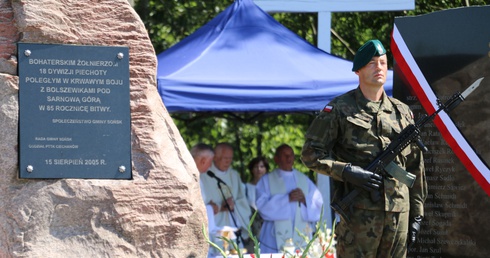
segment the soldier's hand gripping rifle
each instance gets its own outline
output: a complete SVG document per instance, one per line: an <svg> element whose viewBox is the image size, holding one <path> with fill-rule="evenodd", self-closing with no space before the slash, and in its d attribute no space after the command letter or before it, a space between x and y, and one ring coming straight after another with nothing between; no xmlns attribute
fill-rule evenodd
<svg viewBox="0 0 490 258"><path fill-rule="evenodd" d="M461 95L459 92L453 95L447 102L443 104L438 100L439 109L429 116L425 115L418 120L415 124L411 124L402 130L398 138L392 141L383 152L382 152L364 169L377 174L384 174L385 172L411 188L415 182L416 176L406 171L392 161L409 145L414 142L415 142L420 149L425 152L427 149L421 141L420 136L421 128L427 123L433 120L437 114L443 110L447 113L449 112L462 102L468 95L478 87L484 78L482 77L469 86ZM361 189L356 188L349 193L341 200L334 200L331 205L332 209L336 211L344 220L349 221L347 214L348 211L356 197L361 193ZM371 199L375 202L379 201L381 194L379 191L371 191Z"/></svg>

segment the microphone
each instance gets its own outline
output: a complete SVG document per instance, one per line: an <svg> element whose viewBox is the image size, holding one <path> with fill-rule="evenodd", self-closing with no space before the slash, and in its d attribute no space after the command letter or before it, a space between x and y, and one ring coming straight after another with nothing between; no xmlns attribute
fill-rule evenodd
<svg viewBox="0 0 490 258"><path fill-rule="evenodd" d="M211 171L207 171L207 175L211 177L216 179L219 183L221 183L225 185L227 185L223 180L218 177Z"/></svg>

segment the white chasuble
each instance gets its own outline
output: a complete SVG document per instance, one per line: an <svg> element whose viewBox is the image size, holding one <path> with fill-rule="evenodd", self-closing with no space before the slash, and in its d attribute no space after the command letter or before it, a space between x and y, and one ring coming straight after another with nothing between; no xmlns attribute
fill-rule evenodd
<svg viewBox="0 0 490 258"><path fill-rule="evenodd" d="M298 202L289 204L293 210L294 218L293 220L274 220L277 249L281 250L284 245L284 242L289 239L293 239L293 243L296 245L301 245L304 240L296 231L297 230L302 231L307 228L308 223L303 220L301 216L301 204ZM300 188L306 196L308 192L308 183L305 177L295 175L296 171L288 172L276 170L270 174L269 186L272 195L279 194L289 194L290 189L285 188L287 183L290 187L296 185L294 188ZM302 234L309 235L305 232L302 232Z"/></svg>

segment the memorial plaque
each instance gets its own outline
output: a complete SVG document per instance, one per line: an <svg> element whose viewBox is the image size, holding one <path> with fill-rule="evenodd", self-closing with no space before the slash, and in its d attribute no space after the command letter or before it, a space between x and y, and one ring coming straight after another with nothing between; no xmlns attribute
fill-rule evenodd
<svg viewBox="0 0 490 258"><path fill-rule="evenodd" d="M132 175L129 93L129 51L127 47L99 46L86 46L18 43L19 94L19 134L20 178L37 178L130 179Z"/></svg>
<svg viewBox="0 0 490 258"><path fill-rule="evenodd" d="M426 258L457 257L487 257L490 252L490 223L488 216L490 209L488 163L490 159L490 134L488 133L490 121L488 114L490 110L490 36L490 6L452 9L415 17L401 17L395 19L395 28L391 47L395 56L394 96L410 105L417 119L428 112L434 101L429 97L431 91L443 103L456 93L462 92L477 79L484 77L479 87L465 99L462 103L449 113L442 112L432 123L422 129L422 139L430 151L424 155L428 188L428 195L425 205L425 215L417 242L409 251L408 257Z"/></svg>

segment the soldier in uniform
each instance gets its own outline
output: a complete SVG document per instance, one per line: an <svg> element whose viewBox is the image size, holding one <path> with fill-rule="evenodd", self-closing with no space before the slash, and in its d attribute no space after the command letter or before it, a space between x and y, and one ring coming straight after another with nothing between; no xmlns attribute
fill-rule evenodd
<svg viewBox="0 0 490 258"><path fill-rule="evenodd" d="M416 179L411 188L385 173L381 175L363 169L398 136L402 129L413 122L413 116L408 106L396 99L387 96L383 87L388 73L386 51L379 40L369 40L356 51L352 69L359 78L359 87L333 99L313 121L306 134L306 139L301 156L303 163L312 170L329 176L333 179L334 191L334 200L341 200L354 189L361 191L347 211L348 218L341 218L336 228L337 244L337 257L406 257L407 246L415 242L424 213L423 205L427 195L427 184L424 170L423 155L416 145L407 147L394 161L397 166L415 175ZM374 201L370 193L377 193L380 198Z"/></svg>

